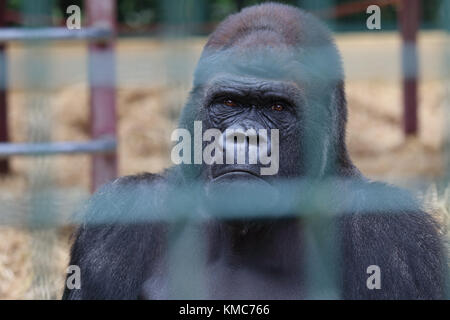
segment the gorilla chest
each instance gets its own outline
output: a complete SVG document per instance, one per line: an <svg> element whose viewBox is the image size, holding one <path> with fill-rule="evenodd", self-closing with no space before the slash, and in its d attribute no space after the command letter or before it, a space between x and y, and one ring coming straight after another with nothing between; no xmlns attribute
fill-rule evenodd
<svg viewBox="0 0 450 320"><path fill-rule="evenodd" d="M206 267L206 286L208 289L209 297L213 299L303 299L304 287L301 280L302 278L300 271L294 271L278 270L261 266L233 265L219 262Z"/></svg>
<svg viewBox="0 0 450 320"><path fill-rule="evenodd" d="M303 299L305 291L303 264L302 243L298 225L291 221L282 221L271 224L269 229L260 225L252 228L243 235L238 236L232 232L227 234L211 225L206 228L208 232L199 232L200 243L208 243L201 251L193 250L191 245L181 237L174 243L173 248L177 254L175 259L172 253L164 257L153 272L150 280L147 284L146 292L151 294L146 296L153 299L166 298L186 298L235 299ZM276 231L283 226L288 226L281 232ZM232 230L241 230L241 228L233 229L240 224L233 226ZM181 262L174 264L174 260Z"/></svg>
<svg viewBox="0 0 450 320"><path fill-rule="evenodd" d="M302 276L300 272L292 271L272 270L261 267L257 268L243 265L238 266L229 264L222 261L216 261L197 268L194 272L186 273L178 276L172 272L158 273L154 275L145 281L142 291L141 297L145 299L197 298L216 299L300 299L304 298L305 288L302 282Z"/></svg>

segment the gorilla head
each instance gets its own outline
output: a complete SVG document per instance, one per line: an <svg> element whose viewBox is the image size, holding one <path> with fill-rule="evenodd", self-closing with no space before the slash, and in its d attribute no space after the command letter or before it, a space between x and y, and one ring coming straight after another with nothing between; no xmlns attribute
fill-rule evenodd
<svg viewBox="0 0 450 320"><path fill-rule="evenodd" d="M194 133L193 121L202 121L202 131L213 128L223 133L224 153L229 154L234 139L234 164L227 161L224 154L222 165L217 161L209 165L184 167L185 173L194 179L201 175L208 180L232 179L237 177L258 178L269 181L277 177L287 178L302 176L320 177L325 175L348 174L355 171L348 157L345 145L346 106L340 57L327 29L311 15L289 6L271 3L249 8L227 18L210 37L203 51L195 73L194 87L181 117L180 126ZM260 146L267 143L268 154L272 156L271 170L260 162L249 163L251 148L257 140L260 155L263 151ZM228 128L247 133L240 137L226 134ZM238 150L245 150L245 162L237 160ZM279 135L275 145L271 135L273 129L278 130ZM260 135L261 129L267 130L267 142L264 135Z"/></svg>

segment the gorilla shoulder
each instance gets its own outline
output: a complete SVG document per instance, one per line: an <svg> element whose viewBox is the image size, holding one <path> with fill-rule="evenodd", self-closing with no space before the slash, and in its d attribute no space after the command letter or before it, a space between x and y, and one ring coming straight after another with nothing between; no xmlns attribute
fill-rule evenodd
<svg viewBox="0 0 450 320"><path fill-rule="evenodd" d="M119 222L124 223L128 223L139 222L135 219L145 218L141 209L145 208L148 210L152 208L158 203L155 195L164 189L166 184L166 180L162 175L149 173L143 173L135 175L131 175L118 178L113 181L102 186L91 198L87 203L81 214L84 223L104 223L106 224Z"/></svg>
<svg viewBox="0 0 450 320"><path fill-rule="evenodd" d="M90 199L82 213L83 222L76 233L75 241L72 247L70 265L75 265L79 267L81 272L81 290L65 288L63 299L137 299L142 284L147 277L147 272L152 271L152 264L159 259L165 233L165 226L157 221L148 224L148 216L152 215L152 210L160 212L156 198L159 189L164 188L165 178L158 174L143 173L143 174L121 177L105 185ZM129 267L132 266L132 272Z"/></svg>
<svg viewBox="0 0 450 320"><path fill-rule="evenodd" d="M445 283L447 258L443 238L441 234L439 225L432 216L424 211L413 197L407 191L379 182L370 182L365 186L356 186L356 190L352 204L352 214L344 215L340 221L341 238L344 277L343 282L345 299L359 299L363 297L373 299L445 299ZM368 277L365 268L373 265L379 267L382 280L382 290L367 290L365 281Z"/></svg>

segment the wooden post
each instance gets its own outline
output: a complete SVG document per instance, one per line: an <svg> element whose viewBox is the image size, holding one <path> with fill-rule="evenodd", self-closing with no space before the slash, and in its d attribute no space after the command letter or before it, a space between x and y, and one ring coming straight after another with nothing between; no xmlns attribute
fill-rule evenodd
<svg viewBox="0 0 450 320"><path fill-rule="evenodd" d="M90 90L91 130L92 138L96 139L104 137L116 137L116 102L115 79L115 61L114 44L112 40L105 42L97 42L89 44L89 72ZM107 28L116 31L116 1L112 0L85 0L84 5L87 11L88 23L90 26L94 26ZM91 189L94 191L103 184L113 179L117 176L117 156L115 152L110 154L99 154L93 156Z"/></svg>
<svg viewBox="0 0 450 320"><path fill-rule="evenodd" d="M4 142L8 142L9 138L8 136L7 101L7 67L6 48L5 44L0 43L0 143ZM0 0L0 28L5 24L6 8L6 0ZM9 163L8 159L0 159L0 175L9 173Z"/></svg>
<svg viewBox="0 0 450 320"><path fill-rule="evenodd" d="M417 99L418 58L417 55L417 47L416 43L417 37L417 33L420 23L420 0L402 0L400 11L400 21L401 33L403 41L402 51L403 79L403 93L404 111L403 115L404 119L404 132L406 136L412 135L416 135L418 131L418 125L417 108L418 104Z"/></svg>

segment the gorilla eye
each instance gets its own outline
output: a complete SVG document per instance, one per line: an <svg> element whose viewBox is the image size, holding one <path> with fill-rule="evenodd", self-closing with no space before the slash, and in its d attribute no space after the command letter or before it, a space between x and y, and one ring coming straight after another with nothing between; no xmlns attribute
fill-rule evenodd
<svg viewBox="0 0 450 320"><path fill-rule="evenodd" d="M277 111L282 111L284 109L283 105L279 104L275 104L271 106L272 110Z"/></svg>
<svg viewBox="0 0 450 320"><path fill-rule="evenodd" d="M236 107L237 105L233 100L229 99L225 99L224 102L225 105L229 107Z"/></svg>

